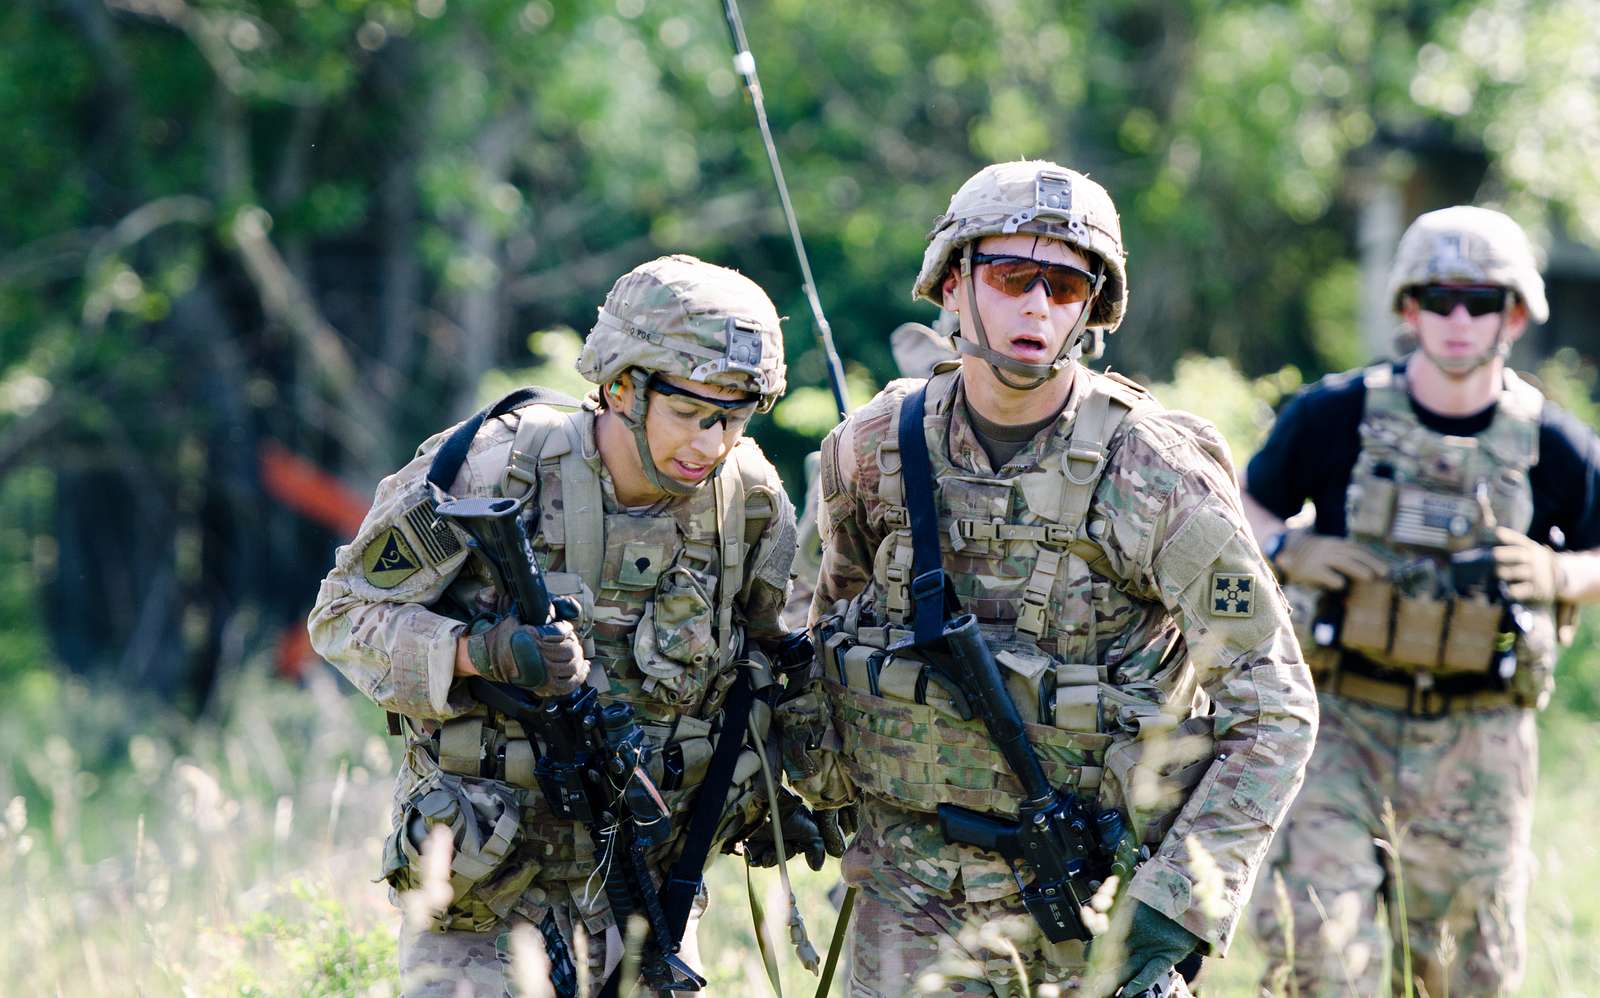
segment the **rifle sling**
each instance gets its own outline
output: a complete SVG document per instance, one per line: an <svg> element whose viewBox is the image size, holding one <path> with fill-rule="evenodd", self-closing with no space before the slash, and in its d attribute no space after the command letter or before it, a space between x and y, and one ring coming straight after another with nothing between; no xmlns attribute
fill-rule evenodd
<svg viewBox="0 0 1600 998"><path fill-rule="evenodd" d="M686 927L692 903L702 884L706 860L722 817L728 789L731 784L736 762L743 746L755 695L748 670L740 668L723 708L721 731L693 807L682 850L669 872L662 897L674 943L681 939Z"/></svg>
<svg viewBox="0 0 1600 998"><path fill-rule="evenodd" d="M473 439L486 421L530 405L543 404L577 409L582 403L562 393L539 387L523 387L480 410L457 427L440 447L430 465L427 480L441 490L448 493L468 455Z"/></svg>
<svg viewBox="0 0 1600 998"><path fill-rule="evenodd" d="M913 552L911 589L914 617L914 643L919 646L933 643L941 637L946 619L960 609L951 581L943 569L937 511L934 502L934 483L924 427L927 387L925 383L903 400L899 413L898 432L903 488L909 516Z"/></svg>
<svg viewBox="0 0 1600 998"><path fill-rule="evenodd" d="M683 937L693 902L703 883L705 865L721 820L727 793L742 746L755 696L748 670L740 669L724 705L721 731L693 807L679 856L668 872L660 897L672 938L661 942L663 952L674 952ZM622 984L619 965L599 993L598 998L615 998Z"/></svg>

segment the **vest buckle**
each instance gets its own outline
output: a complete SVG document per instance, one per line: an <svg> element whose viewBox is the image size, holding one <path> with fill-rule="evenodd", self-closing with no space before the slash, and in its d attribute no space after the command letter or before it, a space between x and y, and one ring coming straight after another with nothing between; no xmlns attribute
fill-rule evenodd
<svg viewBox="0 0 1600 998"><path fill-rule="evenodd" d="M1099 477L1106 462L1106 455L1103 448L1075 445L1068 448L1063 465L1063 474L1073 485L1084 486L1092 485ZM1087 462L1091 464L1089 472L1081 478L1073 473L1073 462Z"/></svg>

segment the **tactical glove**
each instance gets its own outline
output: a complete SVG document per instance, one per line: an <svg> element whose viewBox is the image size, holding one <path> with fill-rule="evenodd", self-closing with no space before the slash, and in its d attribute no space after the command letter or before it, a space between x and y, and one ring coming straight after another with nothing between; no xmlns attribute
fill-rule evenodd
<svg viewBox="0 0 1600 998"><path fill-rule="evenodd" d="M1566 579L1561 563L1562 555L1524 535L1505 527L1498 527L1496 533L1499 544L1492 550L1496 576L1505 585L1507 593L1513 600L1524 603L1549 603L1563 596L1566 588Z"/></svg>
<svg viewBox="0 0 1600 998"><path fill-rule="evenodd" d="M814 815L823 840L827 855L840 859L859 828L859 810L856 804L848 804L841 807L815 811Z"/></svg>
<svg viewBox="0 0 1600 998"><path fill-rule="evenodd" d="M786 853L790 855L804 855L811 869L820 870L828 849L817 818L798 796L780 786L777 812L781 825ZM743 842L749 865L756 867L771 867L777 865L777 853L770 819L764 822Z"/></svg>
<svg viewBox="0 0 1600 998"><path fill-rule="evenodd" d="M1329 590L1344 590L1350 581L1364 581L1381 577L1387 573L1388 566L1379 556L1344 538L1313 534L1308 528L1297 528L1286 533L1281 547L1273 559L1273 566L1285 582L1298 583Z"/></svg>
<svg viewBox="0 0 1600 998"><path fill-rule="evenodd" d="M480 674L492 680L521 686L542 697L563 695L577 688L587 680L589 665L583 654L582 644L569 620L572 609L563 602L556 607L562 619L537 627L524 624L509 615L487 629L468 636L467 643L468 656Z"/></svg>
<svg viewBox="0 0 1600 998"><path fill-rule="evenodd" d="M1178 923L1140 901L1135 906L1125 944L1124 960L1117 977L1122 986L1119 993L1126 996L1141 995L1168 977L1177 964L1201 944L1201 940Z"/></svg>

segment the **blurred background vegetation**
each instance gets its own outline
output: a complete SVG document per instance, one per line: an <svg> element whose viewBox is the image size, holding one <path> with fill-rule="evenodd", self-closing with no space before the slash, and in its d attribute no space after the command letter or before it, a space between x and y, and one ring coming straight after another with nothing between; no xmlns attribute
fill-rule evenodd
<svg viewBox="0 0 1600 998"><path fill-rule="evenodd" d="M24 721L5 727L0 799L21 801L0 830L0 861L12 890L55 877L70 888L35 925L70 931L107 917L181 935L155 982L180 980L204 947L181 928L190 917L235 926L229 946L278 935L261 922L288 856L329 865L371 840L338 829L343 794L389 764L377 715L358 706L291 706L294 688L263 677L324 681L300 634L317 583L382 477L424 438L508 387L532 380L581 391L570 361L612 279L659 252L686 251L742 269L767 288L788 320L791 396L754 430L799 498L801 460L834 419L793 258L716 0L10 0L0 21L0 525L0 689ZM1282 398L1305 381L1382 355L1391 329L1375 293L1401 229L1417 212L1466 200L1510 209L1546 248L1554 319L1525 338L1515 358L1593 425L1592 321L1600 306L1600 8L1586 0L1293 0L1289 2L966 0L748 0L744 13L796 204L857 403L892 375L887 331L933 315L908 295L927 229L963 178L993 159L1047 157L1093 174L1119 201L1130 257L1132 306L1103 363L1158 383L1165 400L1216 418L1244 461ZM232 893L169 903L149 894L145 848L167 855L165 871L207 864L192 815L232 803L232 825L261 810L256 839L223 865ZM1568 762L1591 753L1600 697L1586 628L1545 729ZM1541 894L1551 932L1596 921ZM309 981L324 979L318 937L301 934ZM103 888L124 900L92 914L72 897ZM219 990L269 993L277 985L206 978ZM1560 979L1593 980L1592 969L1560 957ZM15 844L44 826L53 830L25 860ZM313 893L301 914L347 902ZM366 899L363 858L348 893ZM299 849L309 809L316 848Z"/></svg>

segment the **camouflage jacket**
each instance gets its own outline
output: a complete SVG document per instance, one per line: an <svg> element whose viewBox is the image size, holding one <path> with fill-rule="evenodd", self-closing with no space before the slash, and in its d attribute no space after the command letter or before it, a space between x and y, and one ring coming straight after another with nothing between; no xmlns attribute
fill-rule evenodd
<svg viewBox="0 0 1600 998"><path fill-rule="evenodd" d="M572 414L539 404L485 422L449 492L455 497L504 495L520 418L549 421L545 452L535 469L534 545L552 593L576 596L585 608L580 630L592 666L590 680L608 699L632 702L659 763L669 730L691 772L709 758L712 723L733 677L733 666L720 651L725 636L719 612L725 594L732 605L728 645L736 658L748 641L778 637L796 536L794 513L775 471L752 440L742 440L725 462L745 482L740 579L722 579L716 490L712 486L641 510L619 505L595 444L593 407ZM397 802L439 767L432 736L450 721L484 713L454 677L456 645L472 612L498 606L486 565L468 551L460 527L437 521L432 511L440 497L425 479L435 453L451 430L426 440L410 463L378 485L374 503L354 541L337 549L334 567L322 584L308 624L314 647L378 705L414 720L412 745L396 783ZM592 869L592 847L580 829L554 819L540 798L524 815L524 826L546 881L582 878ZM598 579L585 579L572 570L570 544L577 543L563 496L572 501L573 474L563 475L560 457L584 462L601 482L600 505L588 514L604 519ZM667 795L678 829L697 789L687 777L681 790Z"/></svg>
<svg viewBox="0 0 1600 998"><path fill-rule="evenodd" d="M1146 412L1117 427L1080 536L1094 553L1055 573L1046 598L1046 631L1026 647L1049 656L1057 672L1087 673L1090 726L1099 719L1100 742L1138 736L1119 729L1118 718L1144 723L1117 706L1149 701L1176 717L1203 715L1215 746L1155 853L1130 884L1131 895L1178 921L1219 951L1227 946L1270 840L1301 782L1315 733L1317 703L1280 594L1247 529L1225 445L1211 425L1188 414L1156 408L1146 397ZM997 473L967 419L959 372L937 375L930 384L927 435L935 466L944 568L954 574L963 609L975 613L992 645L1017 627L1033 565L1041 559L1045 522L1032 508L1054 502L1046 469L1058 475L1076 417L1097 374L1075 364L1074 384L1062 416ZM891 569L908 537L903 510L885 499L881 488L901 401L921 382L896 381L829 435L822 448L823 562L812 616L815 621L846 606L863 630L895 623ZM1009 870L996 855L945 843L931 814L898 807L891 794L867 798L866 846L936 890L983 901L1017 891ZM948 521L964 518L995 523L988 531Z"/></svg>

